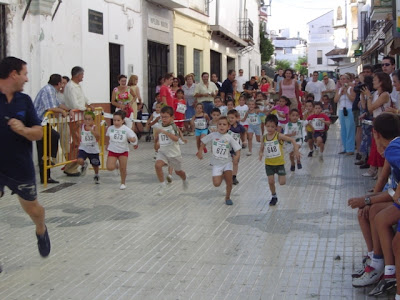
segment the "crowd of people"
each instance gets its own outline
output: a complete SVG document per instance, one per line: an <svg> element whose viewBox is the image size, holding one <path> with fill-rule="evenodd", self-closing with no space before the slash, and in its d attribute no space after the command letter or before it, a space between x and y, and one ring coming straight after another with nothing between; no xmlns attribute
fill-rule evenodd
<svg viewBox="0 0 400 300"><path fill-rule="evenodd" d="M396 286L396 264L400 269L400 233L392 228L400 220L400 189L396 189L400 176L400 139L400 126L398 93L400 89L400 71L395 69L395 60L387 55L379 66L364 65L361 74L342 74L336 83L324 73L322 82L318 80L319 72L314 72L308 81L301 76L299 80L293 70L278 70L274 79L267 78L264 69L261 76L251 76L247 81L241 69L238 77L233 69L228 72L226 80L220 83L216 74L202 73L200 82L196 83L194 74L176 77L171 72L160 78L152 113L144 123L140 120L142 101L137 83L138 77L133 75L129 80L123 74L118 77L119 86L113 90L111 104L116 107L112 125L107 128L107 170L118 170L121 180L119 189L126 190L127 164L131 145L137 150L141 132L151 130L154 138L155 175L160 183L158 194L163 196L174 173L181 178L183 190L189 189L189 181L184 170L180 146L188 142L186 136L195 136L196 147L193 151L200 160L210 151L213 185L217 187L226 181L225 205L233 205L231 193L233 186L239 184L239 161L245 150L248 157L258 148L258 160L263 160L271 194L269 205L274 206L278 201L275 183L277 173L280 186L286 183L285 152L289 155L291 172L303 168L299 150L303 145L309 148L308 157L318 157L322 164L329 129L337 114L340 122L342 149L340 155L356 155L355 165L369 170L362 175L376 178L376 184L368 194L348 199L348 205L358 209L358 219L368 252L362 261L363 267L353 273L353 286L360 287L377 284L369 295L380 295ZM50 125L45 133L40 126L47 110L66 117L74 108L84 112L83 123L70 118L75 127L67 126L68 138L78 146L76 161L65 166L64 172L70 176L81 176L86 174L89 163L94 167L94 183L100 184L99 165L99 130L96 126L93 110L79 83L83 80L84 70L80 67L73 67L70 78L52 73L47 85L40 90L34 101L21 92L27 79L27 64L18 58L8 57L0 61L0 95L2 135L9 146L3 150L0 166L0 197L6 186L19 197L22 206L36 224L39 252L44 257L50 253L50 241L44 221L44 210L37 200L35 173L32 158L31 141L36 141L41 182L46 175L49 183L59 182L43 172L43 162L54 163L59 146L63 147L63 154L67 155L72 149L60 141L60 133ZM43 134L51 136L51 157L43 157ZM164 174L163 167L168 167L168 175ZM400 300L400 289L395 297Z"/></svg>

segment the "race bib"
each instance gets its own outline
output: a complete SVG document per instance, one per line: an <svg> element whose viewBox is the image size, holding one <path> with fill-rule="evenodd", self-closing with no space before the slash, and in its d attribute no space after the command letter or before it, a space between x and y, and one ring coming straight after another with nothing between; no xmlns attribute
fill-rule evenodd
<svg viewBox="0 0 400 300"><path fill-rule="evenodd" d="M249 123L252 125L258 125L260 124L258 115L256 114L250 114L248 115L249 121Z"/></svg>
<svg viewBox="0 0 400 300"><path fill-rule="evenodd" d="M280 111L277 111L276 115L277 115L279 121L285 121L286 119L286 117L281 117L280 113L281 114L284 112Z"/></svg>
<svg viewBox="0 0 400 300"><path fill-rule="evenodd" d="M266 156L266 158L273 158L280 157L281 155L280 147L279 142L278 140L274 140L272 141L266 141L264 144Z"/></svg>
<svg viewBox="0 0 400 300"><path fill-rule="evenodd" d="M81 144L84 145L89 146L93 146L96 141L95 137L94 136L90 131L86 131L82 130L81 133Z"/></svg>
<svg viewBox="0 0 400 300"><path fill-rule="evenodd" d="M213 155L215 158L220 159L228 159L229 157L229 144L225 141L213 141L212 147Z"/></svg>
<svg viewBox="0 0 400 300"><path fill-rule="evenodd" d="M112 142L118 143L122 143L127 141L127 132L124 130L115 129L111 129L111 131L110 138Z"/></svg>
<svg viewBox="0 0 400 300"><path fill-rule="evenodd" d="M206 119L204 118L198 118L200 119L195 119L194 121L196 129L206 129L207 127Z"/></svg>
<svg viewBox="0 0 400 300"><path fill-rule="evenodd" d="M176 111L183 114L185 113L187 108L185 104L181 103L179 103L178 102Z"/></svg>
<svg viewBox="0 0 400 300"><path fill-rule="evenodd" d="M323 122L324 119L318 118L316 118L312 120L312 125L316 131L321 131L325 129L325 124Z"/></svg>
<svg viewBox="0 0 400 300"><path fill-rule="evenodd" d="M159 135L159 139L160 145L168 145L172 144L172 140L165 134L164 133L160 133Z"/></svg>

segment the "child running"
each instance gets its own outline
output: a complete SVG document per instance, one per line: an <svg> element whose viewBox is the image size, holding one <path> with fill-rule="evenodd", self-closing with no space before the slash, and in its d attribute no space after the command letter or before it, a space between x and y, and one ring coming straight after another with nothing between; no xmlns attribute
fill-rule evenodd
<svg viewBox="0 0 400 300"><path fill-rule="evenodd" d="M208 132L217 132L218 119L220 118L221 114L220 109L216 107L214 107L211 112L211 116L212 118L209 124L208 130L210 131Z"/></svg>
<svg viewBox="0 0 400 300"><path fill-rule="evenodd" d="M211 146L212 154L211 163L213 167L212 175L213 185L218 188L225 179L226 189L225 201L226 205L232 205L233 203L230 197L232 186L232 168L233 170L231 151L234 151L233 161L238 161L240 157L240 153L241 147L238 142L234 140L232 136L227 133L230 126L227 117L223 116L219 118L217 127L218 131L209 134L201 139L201 146L197 156L199 159L203 159L202 152L202 146L210 142L212 143L212 148Z"/></svg>
<svg viewBox="0 0 400 300"><path fill-rule="evenodd" d="M272 108L270 112L274 111L275 109L279 124L277 130L278 132L283 133L283 129L288 122L289 108L290 104L290 100L285 96L281 96L278 101L277 105L276 105Z"/></svg>
<svg viewBox="0 0 400 300"><path fill-rule="evenodd" d="M246 103L246 99L244 95L241 95L239 98L239 105L234 109L239 113L240 117L240 123L246 130L245 135L244 133L241 137L242 141L242 147L245 148L246 148L247 144L247 133L246 135L249 126L247 121L242 121L244 118L249 108L248 107Z"/></svg>
<svg viewBox="0 0 400 300"><path fill-rule="evenodd" d="M234 100L230 97L229 97L226 102L227 112L231 111L229 110L233 110L235 109L234 104ZM228 113L227 114L228 116Z"/></svg>
<svg viewBox="0 0 400 300"><path fill-rule="evenodd" d="M313 136L318 148L320 149L320 153L319 157L320 161L323 161L323 155L324 147L327 137L327 132L329 128L330 123L331 125L330 119L326 114L322 113L322 103L317 101L314 105L314 114L310 115L307 119L310 123L314 131Z"/></svg>
<svg viewBox="0 0 400 300"><path fill-rule="evenodd" d="M240 116L238 112L234 109L229 111L228 112L228 119L230 126L230 128L228 132L234 139L237 142L241 145L242 137L245 133L246 132L244 127L239 123L240 119ZM241 157L238 158L233 160L233 170L232 174L233 178L232 177L233 181L232 180L233 185L236 185L240 182L237 180L238 166L240 158ZM235 152L231 152L232 156L235 156L236 154Z"/></svg>
<svg viewBox="0 0 400 300"><path fill-rule="evenodd" d="M181 134L174 122L174 112L172 107L164 106L161 110L161 114L162 126L155 127L156 139L155 143L159 143L160 147L158 151L155 166L156 173L159 181L161 184L158 192L159 196L163 194L166 188L166 183L164 179L164 174L162 168L167 165L175 170L175 173L182 179L183 185L183 189L187 191L188 185L188 181L185 173L182 169L182 158L180 148L178 141Z"/></svg>
<svg viewBox="0 0 400 300"><path fill-rule="evenodd" d="M228 109L227 106L225 106L221 98L222 97L216 96L214 99L214 107L219 109L220 111L220 115L225 116L227 116Z"/></svg>
<svg viewBox="0 0 400 300"><path fill-rule="evenodd" d="M178 89L175 94L176 95L176 99L174 99L174 103L175 107L174 108L175 114L175 118L178 122L175 122L176 125L182 132L184 128L184 123L186 108L187 110L186 103L186 102L184 98L184 92L182 89Z"/></svg>
<svg viewBox="0 0 400 300"><path fill-rule="evenodd" d="M120 190L125 190L126 186L127 164L129 152L129 146L128 142L133 143L135 150L137 147L137 137L135 133L128 127L124 123L125 116L125 112L120 110L114 113L113 117L113 121L114 125L110 126L107 130L106 134L109 138L109 144L107 150L109 151L106 164L107 170L112 171L116 169L119 169L121 180Z"/></svg>
<svg viewBox="0 0 400 300"><path fill-rule="evenodd" d="M191 123L192 128L195 128L195 132L197 148L198 152L201 142L201 138L205 137L208 133L208 124L210 120L208 115L204 112L204 108L202 103L198 103L195 108L195 114L192 118ZM205 148L203 152L207 153L207 148Z"/></svg>
<svg viewBox="0 0 400 300"><path fill-rule="evenodd" d="M293 138L299 146L300 149L302 146L305 134L305 127L308 123L308 121L299 120L300 115L298 109L292 109L290 112L290 121L286 124L284 132L285 135ZM286 151L290 153L289 155L291 163L290 171L295 172L295 164L294 151L293 147L291 143L286 142L285 149L286 147ZM299 157L297 160L297 168L302 170L302 165Z"/></svg>
<svg viewBox="0 0 400 300"><path fill-rule="evenodd" d="M261 120L259 115L262 111L256 107L256 101L254 100L249 100L248 105L249 109L246 113L244 119L243 117L243 121L247 121L248 118L248 124L249 122L248 129L248 151L247 156L251 156L252 154L252 150L253 142L252 144L253 135L255 134L257 142L261 141L260 136L261 138Z"/></svg>
<svg viewBox="0 0 400 300"><path fill-rule="evenodd" d="M151 127L153 130L153 135L155 141L155 137L154 128L161 125L161 118L160 111L161 113L161 108L163 105L163 103L156 103L155 110L147 121L146 126L147 128ZM159 147L160 146L156 143L154 143L154 147L155 153L154 159L156 159L157 154Z"/></svg>
<svg viewBox="0 0 400 300"><path fill-rule="evenodd" d="M100 164L99 155L99 149L98 140L100 136L99 128L94 125L95 118L95 114L91 111L86 111L84 114L84 123L81 129L81 138L78 155L77 161L81 166L81 176L85 175L87 170L88 164L86 161L87 157L89 159L90 163L93 167L95 173L94 180L95 184L99 184L99 168Z"/></svg>
<svg viewBox="0 0 400 300"><path fill-rule="evenodd" d="M279 201L276 193L274 174L278 174L278 180L280 185L285 185L286 181L286 174L284 164L285 165L282 141L292 142L295 160L300 157L299 146L293 138L283 135L277 131L278 125L278 119L276 115L269 114L266 118L266 133L263 138L263 142L261 145L259 155L259 160L261 161L265 151L265 168L268 179L268 182L272 197L269 203L270 206L274 206Z"/></svg>
<svg viewBox="0 0 400 300"><path fill-rule="evenodd" d="M312 157L313 156L314 146L313 131L312 126L308 124L307 126L306 124L306 136L305 140L308 144L310 150L308 154L308 157ZM303 119L305 120L314 113L314 101L312 100L307 100L305 104L305 108L303 112Z"/></svg>

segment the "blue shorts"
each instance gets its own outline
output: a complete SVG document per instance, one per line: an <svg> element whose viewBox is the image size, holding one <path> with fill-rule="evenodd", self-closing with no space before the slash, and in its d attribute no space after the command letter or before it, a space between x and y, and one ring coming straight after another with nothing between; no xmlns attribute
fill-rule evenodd
<svg viewBox="0 0 400 300"><path fill-rule="evenodd" d="M22 182L8 177L2 174L0 174L0 191L4 193L4 187L7 186L12 192L12 194L16 194L21 198L27 201L32 201L36 200L37 196L36 183L34 178L30 180Z"/></svg>
<svg viewBox="0 0 400 300"><path fill-rule="evenodd" d="M315 131L313 134L314 141L315 139L316 141L317 137L321 137L323 141L324 145L325 144L327 139L327 135L326 132L319 132Z"/></svg>
<svg viewBox="0 0 400 300"><path fill-rule="evenodd" d="M80 149L78 153L78 159L80 158L84 160L84 161L88 158L92 166L100 166L99 154L94 154L88 153L83 150Z"/></svg>
<svg viewBox="0 0 400 300"><path fill-rule="evenodd" d="M195 136L198 137L196 136L207 135L208 133L208 129L197 129L196 127L195 132Z"/></svg>
<svg viewBox="0 0 400 300"><path fill-rule="evenodd" d="M248 127L249 125L248 129L248 133L253 133L258 136L261 135L261 128L260 124L256 125L249 124Z"/></svg>

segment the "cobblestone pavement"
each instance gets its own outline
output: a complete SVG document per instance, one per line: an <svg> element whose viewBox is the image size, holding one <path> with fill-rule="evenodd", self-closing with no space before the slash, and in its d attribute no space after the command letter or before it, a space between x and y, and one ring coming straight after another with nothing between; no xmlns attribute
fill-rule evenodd
<svg viewBox="0 0 400 300"><path fill-rule="evenodd" d="M119 177L113 172L101 171L101 185L92 184L92 170L83 178L66 178L59 169L52 174L63 182L76 183L53 193L44 193L40 186L39 200L45 206L47 223L52 243L52 253L44 260L38 255L33 226L28 216L23 213L16 198L8 192L0 202L0 260L4 269L0 276L0 299L320 299L367 299L366 295L371 288L356 289L351 286L351 271L360 264L362 255L366 251L355 214L346 204L349 197L362 194L374 184L371 179L361 177L361 172L354 164L354 157L340 156L339 128L335 124L330 130L323 164L316 158L307 158L307 150L303 148L303 169L291 174L287 166L287 185L278 189L279 202L276 207L269 207L270 194L263 165L254 154L249 157L242 155L238 179L241 183L233 189L233 206L224 205L224 186L214 189L211 180L210 154L206 154L203 161L196 160L194 136L189 138L189 143L182 147L185 168L190 180L189 190L184 192L179 178L175 176L162 198L156 195L158 185L154 170L152 143L145 142L143 137L138 150L130 152L126 190L119 191Z"/></svg>

